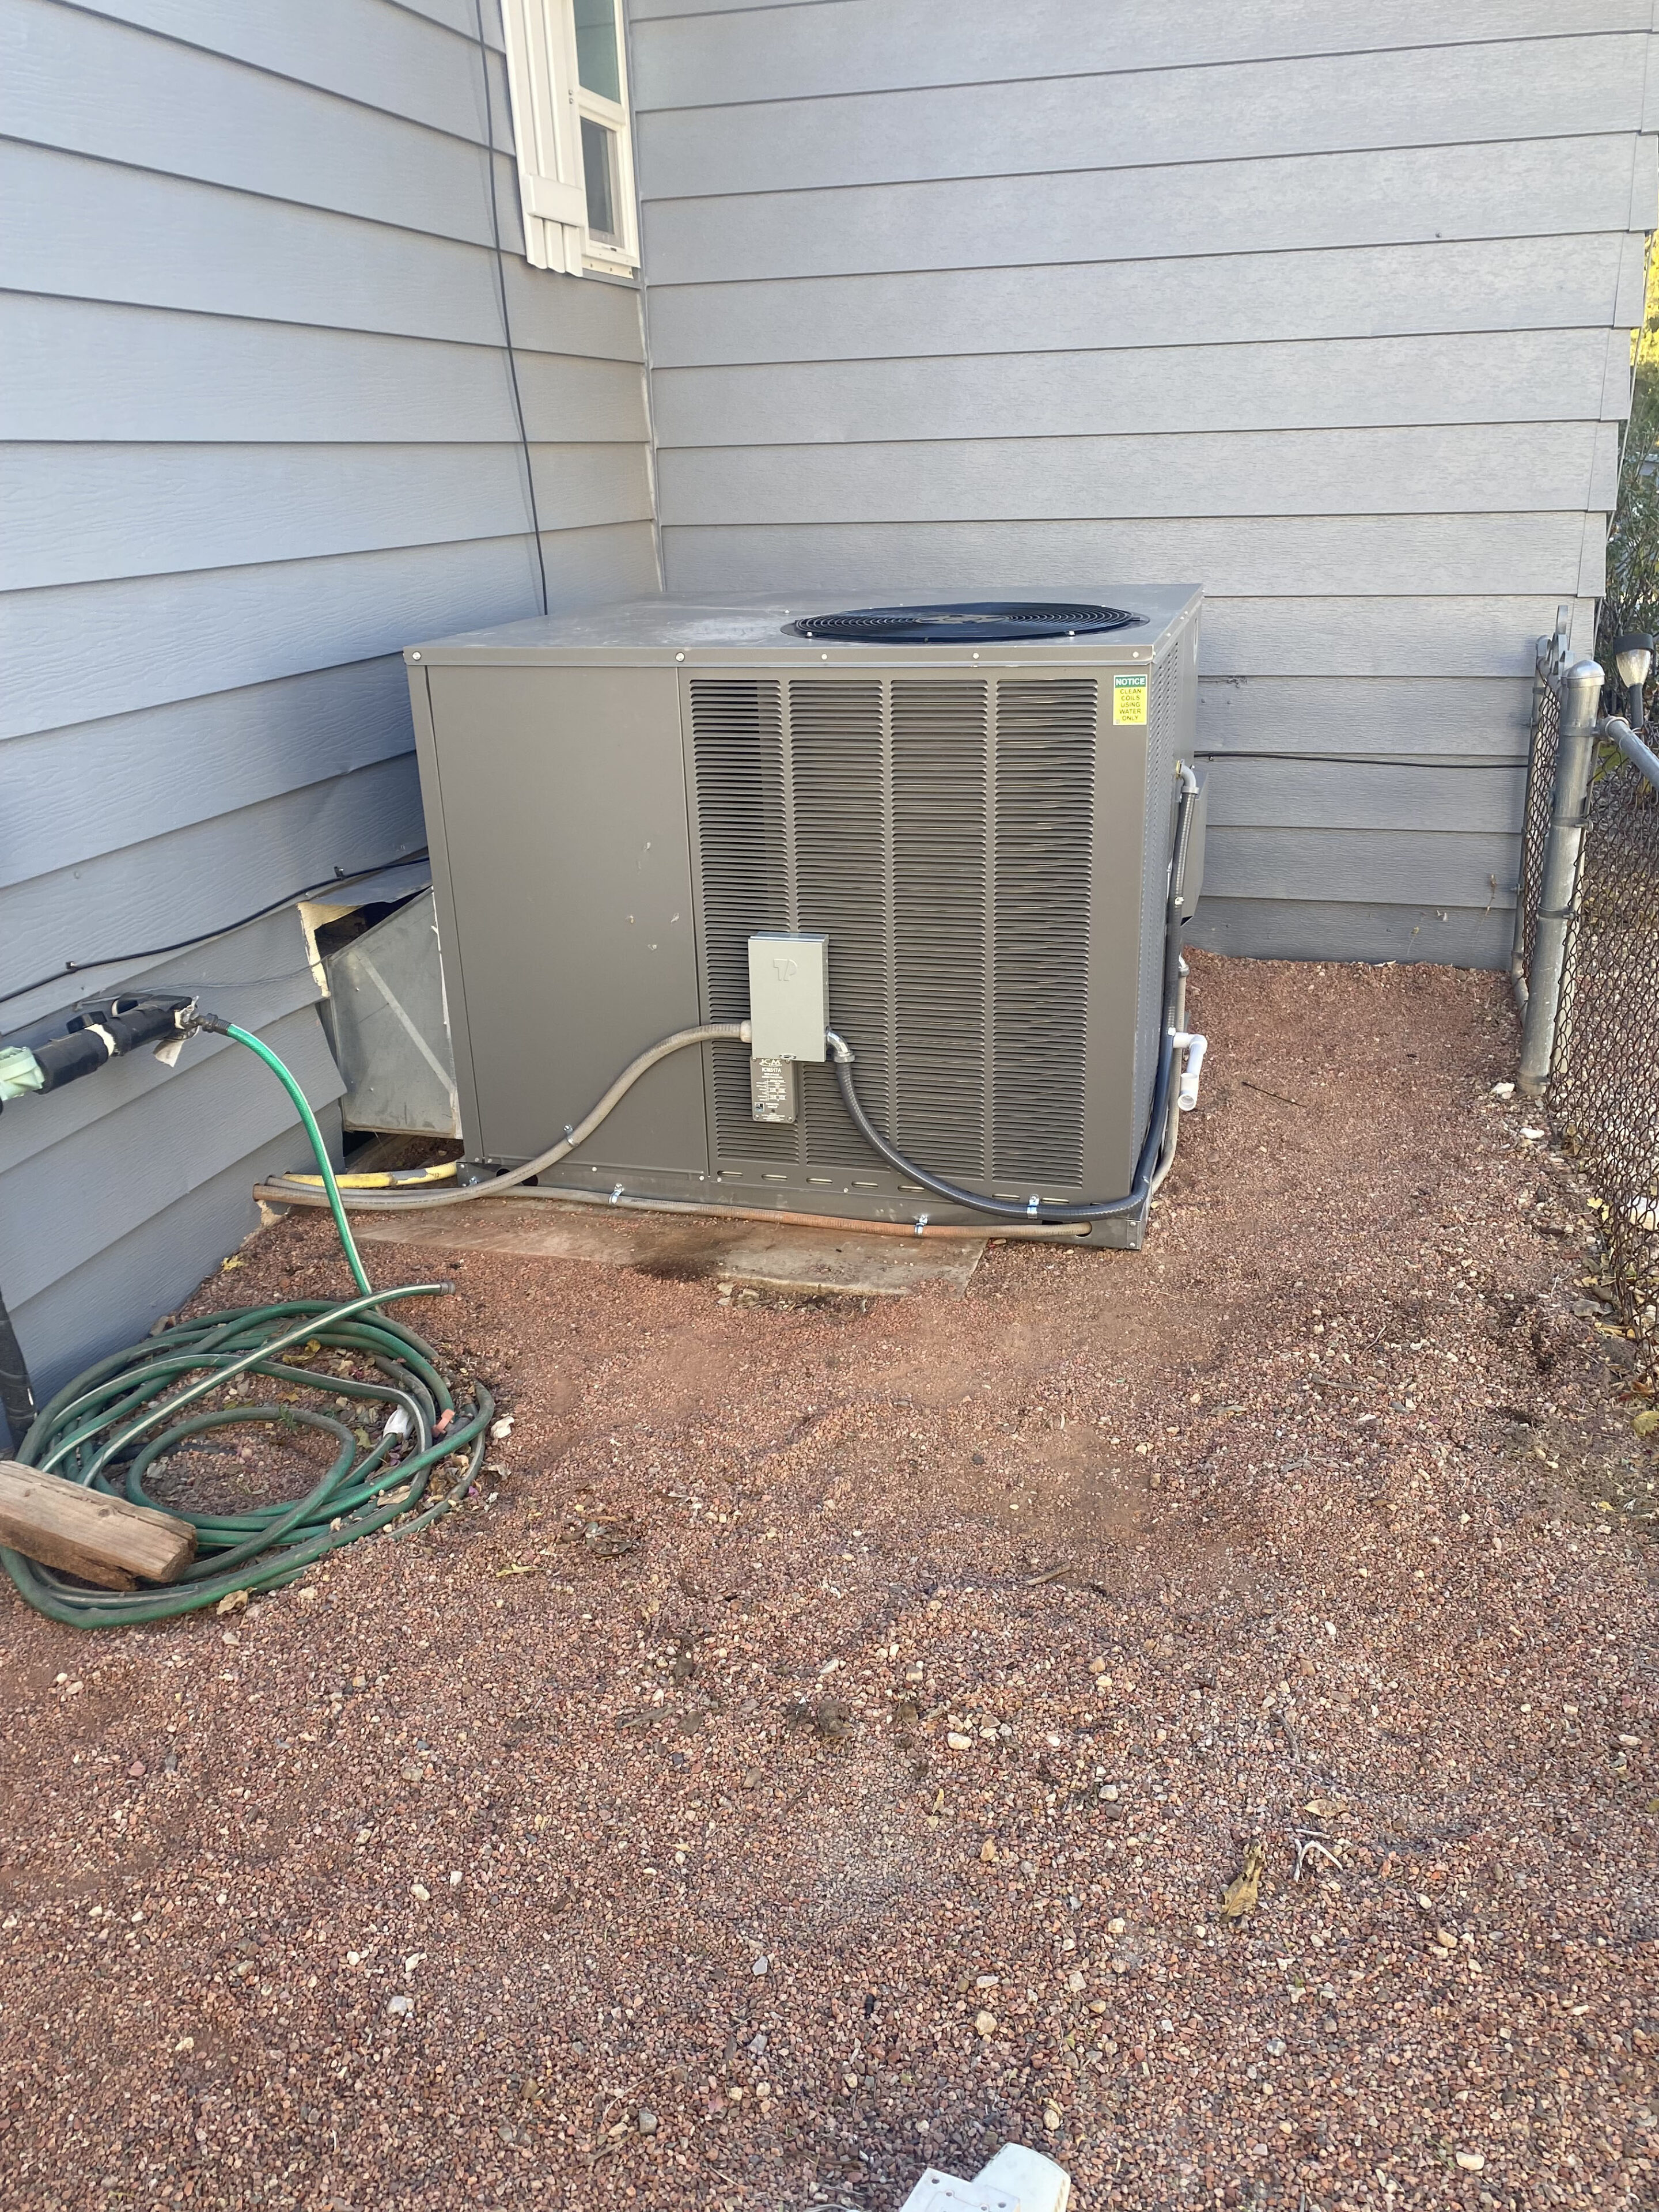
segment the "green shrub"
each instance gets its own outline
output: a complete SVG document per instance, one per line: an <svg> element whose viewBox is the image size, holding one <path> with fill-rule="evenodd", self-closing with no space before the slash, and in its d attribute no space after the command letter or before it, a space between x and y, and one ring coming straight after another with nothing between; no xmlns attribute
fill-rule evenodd
<svg viewBox="0 0 1659 2212"><path fill-rule="evenodd" d="M1650 258L1644 325L1638 343L1632 414L1625 441L1617 504L1608 538L1607 590L1598 628L1598 656L1612 678L1611 640L1624 631L1659 632L1659 253Z"/></svg>

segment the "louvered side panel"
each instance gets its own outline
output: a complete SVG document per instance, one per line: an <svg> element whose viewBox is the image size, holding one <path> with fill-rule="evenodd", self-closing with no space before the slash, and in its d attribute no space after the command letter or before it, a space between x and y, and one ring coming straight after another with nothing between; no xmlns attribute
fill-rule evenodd
<svg viewBox="0 0 1659 2212"><path fill-rule="evenodd" d="M706 984L711 1019L745 1020L749 1011L747 942L751 933L789 928L784 733L781 686L773 680L691 678L690 686ZM751 1118L747 1055L735 1047L707 1048L713 1073L717 1154L721 1163L750 1160L789 1164L798 1157L798 1132L790 1126L757 1124Z"/></svg>
<svg viewBox="0 0 1659 2212"><path fill-rule="evenodd" d="M988 920L989 703L984 682L894 680L890 690L897 1143L920 1162L941 1172L976 1178L987 1175L988 1006Z"/></svg>
<svg viewBox="0 0 1659 2212"><path fill-rule="evenodd" d="M1020 682L1004 679L998 685L996 714L992 1159L996 1177L1048 1188L1077 1186L1082 1176L1087 987L1097 692L1094 679Z"/></svg>
<svg viewBox="0 0 1659 2212"><path fill-rule="evenodd" d="M791 680L788 689L791 778L798 927L830 935L830 1024L854 1045L860 1098L884 1132L892 1125L890 1022L891 971L884 686L879 681ZM805 1164L810 1167L875 1167L882 1164L848 1121L827 1070L807 1066L801 1070Z"/></svg>

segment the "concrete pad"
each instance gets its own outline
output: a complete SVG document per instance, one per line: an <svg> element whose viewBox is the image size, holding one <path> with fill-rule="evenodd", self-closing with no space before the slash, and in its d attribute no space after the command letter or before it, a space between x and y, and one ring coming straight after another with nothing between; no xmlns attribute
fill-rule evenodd
<svg viewBox="0 0 1659 2212"><path fill-rule="evenodd" d="M581 1260L624 1267L672 1280L716 1279L788 1291L860 1296L896 1296L925 1285L962 1295L985 1249L985 1239L906 1237L692 1215L661 1214L560 1205L556 1200L503 1199L394 1214L356 1213L352 1228L360 1242L410 1243L437 1249L482 1250Z"/></svg>

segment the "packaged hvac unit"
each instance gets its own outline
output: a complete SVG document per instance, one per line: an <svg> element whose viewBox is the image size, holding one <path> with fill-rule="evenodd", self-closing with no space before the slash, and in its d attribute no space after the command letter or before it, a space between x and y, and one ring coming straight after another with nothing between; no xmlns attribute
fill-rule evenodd
<svg viewBox="0 0 1659 2212"><path fill-rule="evenodd" d="M701 1023L754 1021L753 1054L714 1043L663 1060L541 1186L887 1221L990 1222L948 1193L983 1194L1012 1221L1143 1186L1139 1200L1091 1225L1100 1243L1139 1244L1147 1176L1181 1082L1173 933L1197 901L1203 817L1192 773L1199 591L1128 586L1109 592L838 610L828 597L769 606L657 599L464 635L410 650L409 666L463 1123L470 1158L509 1167L534 1158L589 1110L628 1061L665 1035ZM859 1131L848 1106L849 1082L872 1133L931 1179L920 1183Z"/></svg>

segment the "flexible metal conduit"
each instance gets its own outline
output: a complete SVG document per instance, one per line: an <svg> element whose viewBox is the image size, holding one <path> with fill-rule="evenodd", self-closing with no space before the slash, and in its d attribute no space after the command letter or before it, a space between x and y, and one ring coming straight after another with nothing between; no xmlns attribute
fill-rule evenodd
<svg viewBox="0 0 1659 2212"><path fill-rule="evenodd" d="M663 1060L681 1050L707 1042L748 1042L750 1025L746 1022L704 1024L672 1033L648 1048L626 1067L580 1123L567 1129L562 1139L517 1168L481 1183L410 1195L380 1191L364 1192L346 1188L341 1201L355 1211L410 1211L462 1204L501 1194L523 1184L564 1159L587 1140L637 1081ZM319 1203L316 1187L280 1176L260 1188L268 1195L287 1203Z"/></svg>

